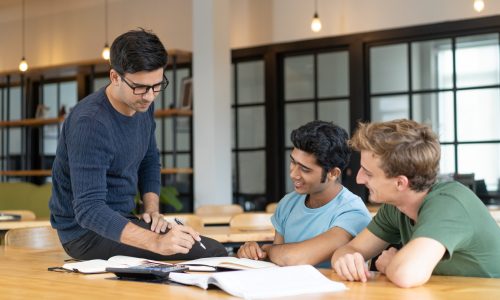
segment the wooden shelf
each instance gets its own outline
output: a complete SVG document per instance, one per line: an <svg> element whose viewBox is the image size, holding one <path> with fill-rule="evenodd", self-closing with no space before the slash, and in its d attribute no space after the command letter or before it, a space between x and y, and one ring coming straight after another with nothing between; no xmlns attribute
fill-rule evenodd
<svg viewBox="0 0 500 300"><path fill-rule="evenodd" d="M5 171L0 171L0 175L7 176L51 176L51 170L9 170Z"/></svg>
<svg viewBox="0 0 500 300"><path fill-rule="evenodd" d="M0 175L3 176L38 176L47 177L51 176L51 170L9 170L5 171L0 171ZM192 168L165 168L161 169L161 174L192 174L193 172Z"/></svg>
<svg viewBox="0 0 500 300"><path fill-rule="evenodd" d="M192 110L188 109L162 109L155 111L155 112L154 116L159 118L160 117L179 116L192 116Z"/></svg>
<svg viewBox="0 0 500 300"><path fill-rule="evenodd" d="M33 126L41 126L45 125L58 124L63 122L64 121L64 117L58 117L54 118L34 118L17 120L9 121L0 121L0 127L14 127Z"/></svg>
<svg viewBox="0 0 500 300"><path fill-rule="evenodd" d="M193 174L193 172L192 168L165 168L161 169L161 174Z"/></svg>

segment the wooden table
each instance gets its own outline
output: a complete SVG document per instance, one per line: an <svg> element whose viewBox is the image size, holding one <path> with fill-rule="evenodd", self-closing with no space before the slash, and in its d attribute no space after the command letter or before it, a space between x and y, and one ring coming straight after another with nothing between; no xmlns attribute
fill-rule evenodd
<svg viewBox="0 0 500 300"><path fill-rule="evenodd" d="M190 299L240 299L231 296L218 289L204 290L196 287L124 281L116 280L113 274L84 275L73 273L49 272L46 268L62 265L67 257L64 253L57 251L28 251L6 247L0 249L0 298L5 299L97 299L101 298L130 299L175 299L179 300ZM366 283L352 282L345 282L349 290L335 293L313 294L285 298L290 299L378 299L382 300L401 299L415 300L456 299L461 300L500 299L500 279L489 279L457 277L433 276L428 283L420 287L409 289L402 289L389 282L385 276L377 274L375 278ZM321 269L322 274L333 280L339 280L331 269Z"/></svg>
<svg viewBox="0 0 500 300"><path fill-rule="evenodd" d="M266 242L272 242L274 239L275 233L274 229L270 230L240 230L226 226L205 226L201 231L200 229L200 234L214 239L222 243L226 246L238 246L242 244L247 241Z"/></svg>

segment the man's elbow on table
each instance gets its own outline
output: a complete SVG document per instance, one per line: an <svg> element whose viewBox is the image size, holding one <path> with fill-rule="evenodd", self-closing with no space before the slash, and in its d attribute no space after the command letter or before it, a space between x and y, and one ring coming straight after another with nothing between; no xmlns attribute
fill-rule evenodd
<svg viewBox="0 0 500 300"><path fill-rule="evenodd" d="M432 272L428 272L421 270L413 265L409 264L404 264L397 266L388 266L386 275L390 281L399 287L404 288L410 288L422 285L426 283L430 279Z"/></svg>

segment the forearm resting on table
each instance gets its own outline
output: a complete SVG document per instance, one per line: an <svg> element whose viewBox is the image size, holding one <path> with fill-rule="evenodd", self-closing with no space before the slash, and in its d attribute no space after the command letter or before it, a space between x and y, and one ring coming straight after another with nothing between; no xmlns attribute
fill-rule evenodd
<svg viewBox="0 0 500 300"><path fill-rule="evenodd" d="M148 250L156 253L160 253L158 238L159 240L159 234L142 228L130 222L124 227L120 239L121 243L125 244L139 248Z"/></svg>
<svg viewBox="0 0 500 300"><path fill-rule="evenodd" d="M261 246L267 253L269 260L281 266L287 266L304 264L308 264L315 265L329 259L327 258L332 254L329 252L325 255L321 255L320 253L325 251L318 251L315 249L305 247L299 243L289 243L285 244L279 244L267 245Z"/></svg>

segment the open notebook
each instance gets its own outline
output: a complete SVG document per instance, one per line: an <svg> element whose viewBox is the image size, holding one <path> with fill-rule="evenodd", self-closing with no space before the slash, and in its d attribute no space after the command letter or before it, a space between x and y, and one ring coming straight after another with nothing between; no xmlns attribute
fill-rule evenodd
<svg viewBox="0 0 500 300"><path fill-rule="evenodd" d="M138 266L155 264L156 265L173 265L168 263L140 258L133 257L127 256L114 256L106 260L100 259L96 259L84 261L79 262L67 263L62 266L63 269L70 271L88 274L105 273L107 268L121 268L134 267Z"/></svg>
<svg viewBox="0 0 500 300"><path fill-rule="evenodd" d="M231 295L248 299L254 299L278 297L316 293L321 293L342 291L347 289L343 283L333 281L327 278L313 266L307 265L298 266L267 268L229 272L201 273L170 273L169 280L175 282L184 284L197 286L206 289L212 284L220 288Z"/></svg>
<svg viewBox="0 0 500 300"><path fill-rule="evenodd" d="M214 271L237 270L258 269L262 268L277 267L277 265L271 262L254 260L244 258L228 257L211 257L209 258L204 258L183 262L180 264L183 265L188 266L190 271Z"/></svg>

